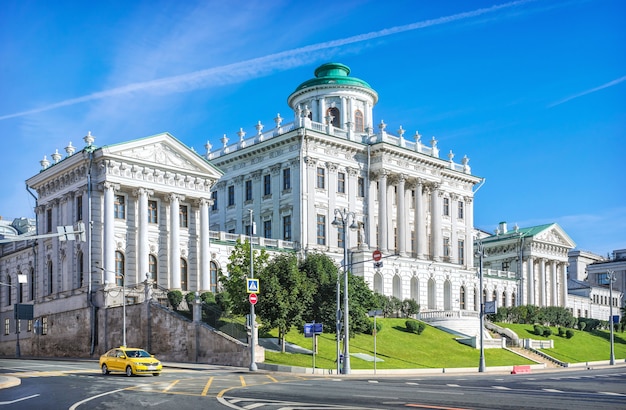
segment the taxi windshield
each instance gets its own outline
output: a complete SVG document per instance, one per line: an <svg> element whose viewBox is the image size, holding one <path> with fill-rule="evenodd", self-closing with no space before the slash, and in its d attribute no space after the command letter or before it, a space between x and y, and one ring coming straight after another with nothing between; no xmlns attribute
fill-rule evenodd
<svg viewBox="0 0 626 410"><path fill-rule="evenodd" d="M128 358L147 357L151 357L149 353L143 350L127 350L126 353Z"/></svg>

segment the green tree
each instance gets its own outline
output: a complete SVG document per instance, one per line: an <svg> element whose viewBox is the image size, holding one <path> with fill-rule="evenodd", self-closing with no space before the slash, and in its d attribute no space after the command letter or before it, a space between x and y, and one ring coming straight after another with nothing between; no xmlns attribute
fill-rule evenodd
<svg viewBox="0 0 626 410"><path fill-rule="evenodd" d="M242 243L239 239L230 255L226 274L220 272L220 281L224 289L228 294L228 298L222 298L220 302L229 304L221 310L231 312L236 315L244 315L248 313L250 309L247 290L246 281L250 274L250 244L249 239ZM253 261L254 259L254 272L259 273L267 265L268 255L264 249L254 251ZM261 291L263 285L259 284Z"/></svg>
<svg viewBox="0 0 626 410"><path fill-rule="evenodd" d="M279 340L282 347L282 352L285 352L284 338L290 329L303 323L302 317L312 298L306 279L306 274L298 269L298 262L295 254L280 254L269 261L260 273L259 280L263 288L257 305L259 318L265 327L278 329Z"/></svg>
<svg viewBox="0 0 626 410"><path fill-rule="evenodd" d="M414 299L411 299L407 298L402 301L401 310L403 317L407 318L413 315L419 314L420 306Z"/></svg>
<svg viewBox="0 0 626 410"><path fill-rule="evenodd" d="M357 333L366 333L369 328L369 311L376 308L376 300L372 291L362 277L355 276L348 272L349 285L349 298L348 302L349 308L349 317L350 335Z"/></svg>
<svg viewBox="0 0 626 410"><path fill-rule="evenodd" d="M305 274L311 296L310 303L302 318L307 322L313 322L322 323L325 332L331 333L335 333L336 329L336 314L337 310L336 301L336 290L338 275L338 268L334 261L326 255L319 253L310 253L306 257L300 264L299 269Z"/></svg>

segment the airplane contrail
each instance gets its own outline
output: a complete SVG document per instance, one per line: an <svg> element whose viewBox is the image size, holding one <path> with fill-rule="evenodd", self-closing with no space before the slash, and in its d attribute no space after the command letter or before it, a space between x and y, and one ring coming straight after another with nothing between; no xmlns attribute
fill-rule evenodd
<svg viewBox="0 0 626 410"><path fill-rule="evenodd" d="M302 60L296 59L323 50L331 49L401 33L472 18L525 4L536 0L519 0L485 8L389 28L335 40L310 45L243 61L184 74L131 84L93 93L28 110L0 116L0 120L5 120L51 110L58 108L130 93L138 91L155 90L161 93L168 92L178 92L208 87L209 81L211 85L231 83L245 79L257 78L274 70L284 70L300 66L307 63L306 59Z"/></svg>
<svg viewBox="0 0 626 410"><path fill-rule="evenodd" d="M604 89L618 84L622 82L626 81L626 76L624 76L599 86L582 92L563 99L549 105L548 104L548 108L551 108L572 100Z"/></svg>

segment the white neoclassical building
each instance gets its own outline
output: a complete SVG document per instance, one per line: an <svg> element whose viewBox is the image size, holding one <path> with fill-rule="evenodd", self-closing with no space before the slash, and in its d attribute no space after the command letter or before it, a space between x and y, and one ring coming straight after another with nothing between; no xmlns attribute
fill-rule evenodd
<svg viewBox="0 0 626 410"><path fill-rule="evenodd" d="M207 158L225 173L214 189L210 219L212 230L240 234L248 234L251 211L258 236L294 242L302 252L324 252L342 262L344 246L349 249L349 263L354 273L363 277L375 291L403 299L412 298L421 305L422 310L477 310L478 278L474 267L473 228L474 191L482 179L472 174L466 155L458 163L452 150L441 159L438 143L434 137L425 143L417 132L409 139L401 125L391 134L382 120L375 125L375 109L379 96L367 82L349 75L351 70L343 64L329 63L315 69L315 77L299 85L287 99L291 111L287 123L279 113L268 130L260 121L251 136L241 129L233 142L225 135L217 147L207 144ZM494 276L486 280L514 294L516 283ZM333 222L341 214L349 216L346 226L357 227L346 231L344 244L343 225L336 226ZM373 267L372 250L379 250L383 253L382 266Z"/></svg>

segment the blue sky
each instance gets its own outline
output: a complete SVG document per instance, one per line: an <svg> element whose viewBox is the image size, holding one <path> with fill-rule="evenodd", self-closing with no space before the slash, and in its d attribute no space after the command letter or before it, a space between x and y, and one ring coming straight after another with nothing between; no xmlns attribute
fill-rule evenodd
<svg viewBox="0 0 626 410"><path fill-rule="evenodd" d="M258 120L270 128L277 113L291 121L292 115L285 99L323 63L333 61L349 65L353 75L368 82L380 95L374 111L376 125L383 119L390 133L402 126L409 137L419 130L425 141L436 136L443 159L451 149L457 161L467 154L473 173L486 179L475 198L475 227L493 232L501 220L524 227L553 222L559 223L580 248L603 255L626 246L626 6L622 0L486 1L344 1L340 2L296 1L47 1L3 0L0 18L0 129L4 167L0 181L0 214L6 219L23 216L34 217L34 199L25 191L25 180L40 170L39 160L71 144L82 149L82 137L91 130L97 145L107 145L167 131L202 154L207 140L217 147L223 134L234 140L240 127L251 135Z"/></svg>

